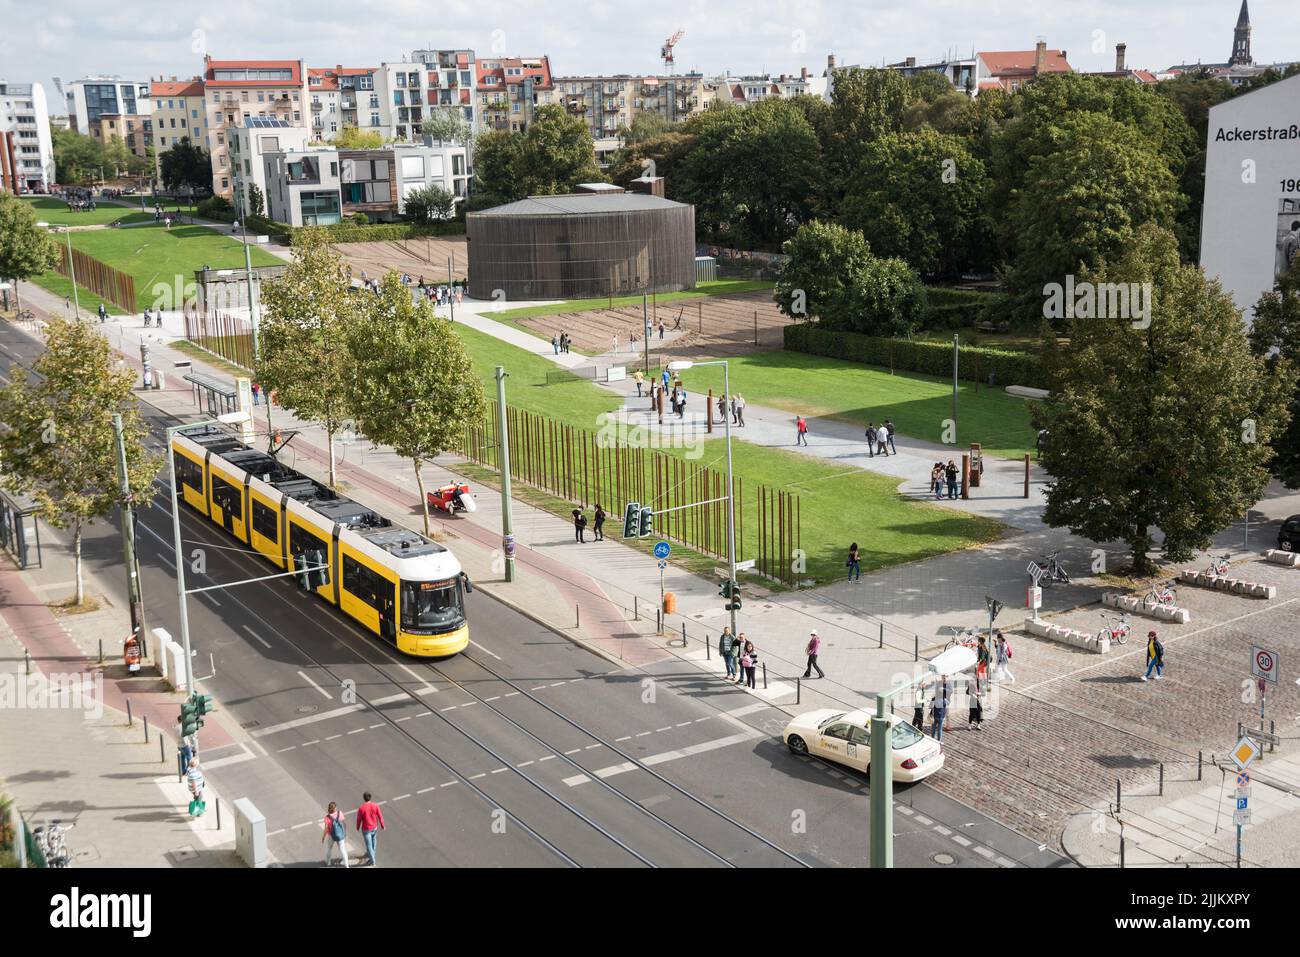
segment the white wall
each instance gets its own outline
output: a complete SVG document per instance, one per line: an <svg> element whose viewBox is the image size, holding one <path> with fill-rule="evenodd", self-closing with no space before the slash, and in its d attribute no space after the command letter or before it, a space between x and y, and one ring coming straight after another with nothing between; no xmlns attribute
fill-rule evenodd
<svg viewBox="0 0 1300 957"><path fill-rule="evenodd" d="M1209 116L1205 193L1201 240L1201 263L1209 277L1220 279L1249 324L1253 318L1253 307L1260 295L1272 289L1279 264L1279 230L1300 219L1300 214L1282 216L1279 206L1286 199L1300 211L1300 77L1300 75L1212 107ZM1292 188L1284 188L1288 179Z"/></svg>

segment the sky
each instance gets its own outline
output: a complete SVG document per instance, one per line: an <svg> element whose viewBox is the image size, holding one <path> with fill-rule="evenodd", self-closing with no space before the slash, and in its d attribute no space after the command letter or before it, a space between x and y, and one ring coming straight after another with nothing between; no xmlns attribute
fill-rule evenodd
<svg viewBox="0 0 1300 957"><path fill-rule="evenodd" d="M1041 37L1053 49L1064 49L1075 70L1112 69L1115 43L1126 42L1129 67L1161 69L1178 62L1222 62L1227 60L1241 0L737 0L544 0L386 0L380 4L359 0L223 0L219 3L80 0L0 0L0 79L44 84L53 112L61 112L52 81L103 73L133 80L198 74L206 51L216 58L304 58L309 66L371 66L400 60L413 49L472 48L481 57L549 55L556 75L661 73L660 46L679 28L686 32L677 47L676 71L721 74L822 72L831 52L839 65L879 65L915 56L920 63L979 50L1030 50ZM1256 63L1300 59L1300 4L1292 0L1251 0L1252 50Z"/></svg>

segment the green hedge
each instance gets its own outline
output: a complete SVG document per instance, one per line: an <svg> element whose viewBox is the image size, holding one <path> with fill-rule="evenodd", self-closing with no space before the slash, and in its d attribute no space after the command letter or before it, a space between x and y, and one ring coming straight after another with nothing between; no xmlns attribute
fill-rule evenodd
<svg viewBox="0 0 1300 957"><path fill-rule="evenodd" d="M982 322L991 322L997 325L1007 322L1013 303L1012 297L1004 294L926 285L927 306L924 323L926 329L953 329L969 327Z"/></svg>
<svg viewBox="0 0 1300 957"><path fill-rule="evenodd" d="M948 343L868 336L860 334L824 331L809 323L795 323L784 327L784 343L787 350L848 360L891 369L945 377L952 375L952 347ZM992 374L994 386L1016 385L1043 388L1047 387L1037 356L1029 353L983 347L960 346L959 377L986 384Z"/></svg>
<svg viewBox="0 0 1300 957"><path fill-rule="evenodd" d="M341 243L389 241L448 235L464 235L466 225L453 221L439 223L418 225L405 223L360 225L352 223L343 223L321 227L328 235L331 242ZM288 236L297 231L290 228Z"/></svg>

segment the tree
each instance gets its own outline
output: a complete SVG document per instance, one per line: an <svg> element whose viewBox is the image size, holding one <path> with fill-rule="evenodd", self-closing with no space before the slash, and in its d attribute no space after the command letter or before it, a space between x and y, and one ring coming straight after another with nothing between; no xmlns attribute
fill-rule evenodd
<svg viewBox="0 0 1300 957"><path fill-rule="evenodd" d="M420 126L422 135L432 137L442 143L455 143L471 145L474 138L471 125L464 117L459 108L451 107L441 107L432 111Z"/></svg>
<svg viewBox="0 0 1300 957"><path fill-rule="evenodd" d="M984 165L971 154L962 138L926 130L910 133L888 134L866 145L861 166L844 200L841 219L847 227L861 230L876 255L902 258L921 273L953 275L970 268L987 267L988 231L982 206L988 186Z"/></svg>
<svg viewBox="0 0 1300 957"><path fill-rule="evenodd" d="M303 418L320 422L325 430L328 449L328 480L331 488L337 483L333 440L351 415L347 386L353 371L353 356L348 346L348 331L356 319L361 297L354 293L338 253L328 244L328 236L320 227L306 227L294 233L292 261L280 278L266 282L262 292L263 314L260 326L260 358L256 371L261 386L269 392L276 389L278 403Z"/></svg>
<svg viewBox="0 0 1300 957"><path fill-rule="evenodd" d="M630 125L621 128L620 135L625 148L663 136L672 130L675 124L667 117L657 112L641 111L634 116Z"/></svg>
<svg viewBox="0 0 1300 957"><path fill-rule="evenodd" d="M384 145L384 137L377 131L363 131L355 125L344 124L332 141L332 145L338 149L355 150L378 149Z"/></svg>
<svg viewBox="0 0 1300 957"><path fill-rule="evenodd" d="M117 178L127 171L131 163L133 155L124 144L120 136L111 136L105 146L105 165L108 178Z"/></svg>
<svg viewBox="0 0 1300 957"><path fill-rule="evenodd" d="M685 159L695 147L697 140L695 135L675 130L661 136L636 143L619 151L610 171L610 180L626 187L632 180L648 175L664 177L666 194L669 198L677 199L681 194L679 172Z"/></svg>
<svg viewBox="0 0 1300 957"><path fill-rule="evenodd" d="M1288 271L1278 277L1274 290L1262 296L1254 308L1254 321L1249 334L1252 351L1274 367L1286 362L1293 370L1300 366L1300 254L1296 254ZM1300 488L1300 378L1292 378L1290 387L1289 408L1291 416L1287 429L1278 434L1273 443L1274 452L1273 473L1288 488Z"/></svg>
<svg viewBox="0 0 1300 957"><path fill-rule="evenodd" d="M1118 259L1143 224L1150 223L1172 229L1181 204L1176 182L1165 161L1133 135L1129 126L1095 113L1083 112L1066 118L1052 131L1053 151L1034 157L1012 210L1019 251L1010 274L1010 286L1021 298L1020 310L1026 323L1036 323L1043 314L1044 289L1051 283L1065 283L1067 275L1079 275L1084 268L1096 270L1104 259Z"/></svg>
<svg viewBox="0 0 1300 957"><path fill-rule="evenodd" d="M38 221L34 207L6 192L0 192L0 277L14 281L15 296L20 310L19 282L54 269L60 258L59 245L47 230L37 225Z"/></svg>
<svg viewBox="0 0 1300 957"><path fill-rule="evenodd" d="M894 70L864 69L854 67L836 70L830 106L817 133L825 166L823 185L827 209L836 209L861 161L863 146L881 136L903 129L908 105L921 87L911 85L906 77Z"/></svg>
<svg viewBox="0 0 1300 957"><path fill-rule="evenodd" d="M103 143L99 140L70 130L52 127L51 134L58 182L65 184L77 184L85 181L101 167L105 164Z"/></svg>
<svg viewBox="0 0 1300 957"><path fill-rule="evenodd" d="M360 322L350 327L348 339L356 374L350 378L350 406L354 409L358 428L372 442L392 447L399 456L411 460L423 509L425 535L432 533L422 468L445 450L456 447L467 423L480 422L486 409L481 384L462 340L450 322L436 316L428 301L422 298L415 302L396 274L390 271L380 282L379 295L361 297Z"/></svg>
<svg viewBox="0 0 1300 957"><path fill-rule="evenodd" d="M581 118L568 114L561 106L550 104L539 108L535 119L523 134L512 164L512 172L525 196L571 193L579 183L605 181L596 162L592 138L585 122Z"/></svg>
<svg viewBox="0 0 1300 957"><path fill-rule="evenodd" d="M84 528L122 503L113 415L122 414L128 474L134 505L148 504L152 497L152 483L162 459L147 452L143 441L147 431L132 396L135 372L119 366L107 340L86 323L56 317L46 327L46 348L32 365L32 381L19 374L0 393L0 420L9 426L0 436L0 454L5 462L4 479L7 489L33 496L41 518L57 528L72 528L76 586L75 604L84 604L81 545Z"/></svg>
<svg viewBox="0 0 1300 957"><path fill-rule="evenodd" d="M522 137L516 133L493 130L478 137L474 154L474 166L473 189L469 206L476 209L494 206L524 198L526 194L514 176L514 171Z"/></svg>
<svg viewBox="0 0 1300 957"><path fill-rule="evenodd" d="M265 210L264 196L260 188L255 184L249 184L248 190L249 208L248 212L250 217L263 217Z"/></svg>
<svg viewBox="0 0 1300 957"><path fill-rule="evenodd" d="M789 257L776 284L774 298L783 314L806 319L816 316L821 328L874 335L907 336L918 326L925 307L924 291L914 271L901 259L875 257L861 233L838 225L813 221L800 227L794 238L785 244L782 251Z"/></svg>
<svg viewBox="0 0 1300 957"><path fill-rule="evenodd" d="M174 143L168 150L161 155L160 172L164 186L169 190L175 192L189 188L195 190L210 189L213 181L211 162L208 153L200 147L195 145L185 136L178 143Z"/></svg>
<svg viewBox="0 0 1300 957"><path fill-rule="evenodd" d="M1167 560L1184 561L1255 504L1268 482L1269 443L1287 423L1283 363L1272 369L1249 349L1240 316L1230 297L1197 267L1180 265L1176 239L1171 232L1148 224L1141 227L1120 258L1097 273L1099 280L1118 283L1148 283L1153 300L1147 324L1120 319L1074 319L1047 401L1035 407L1035 424L1050 431L1043 464L1055 479L1047 491L1046 522L1098 542L1121 540L1128 544L1135 574L1154 572L1150 554L1159 528Z"/></svg>
<svg viewBox="0 0 1300 957"><path fill-rule="evenodd" d="M404 199L404 218L413 223L426 223L450 219L455 213L455 197L451 192L436 184L428 184L411 191Z"/></svg>

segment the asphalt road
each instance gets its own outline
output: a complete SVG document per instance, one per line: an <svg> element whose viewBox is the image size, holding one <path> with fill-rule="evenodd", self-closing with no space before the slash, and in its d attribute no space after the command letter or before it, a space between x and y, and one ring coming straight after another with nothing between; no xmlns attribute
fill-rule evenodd
<svg viewBox="0 0 1300 957"><path fill-rule="evenodd" d="M478 591L467 600L473 643L465 654L434 663L401 657L320 600L283 577L191 596L188 605L196 674L216 673L202 681L242 740L202 754L207 773L222 795L250 798L267 817L271 851L282 864L318 865L322 853L320 820L330 799L351 812L367 789L381 802L387 825L378 853L383 866L865 866L868 859L868 781L860 774L790 754L778 738L786 714L681 662L667 661L643 670L614 666ZM898 866L1056 866L1062 861L1026 838L922 785L895 787L895 861ZM153 508L140 510L138 539L148 622L179 636L171 519L163 477ZM270 575L274 569L188 508L181 508L184 553L191 566L202 554L204 572L186 574L190 589ZM92 525L83 544L86 562L111 588L122 582L120 540L114 524ZM40 346L17 329L0 323L0 365L29 364ZM165 420L143 405L160 447ZM361 843L349 829L349 852L356 857Z"/></svg>

